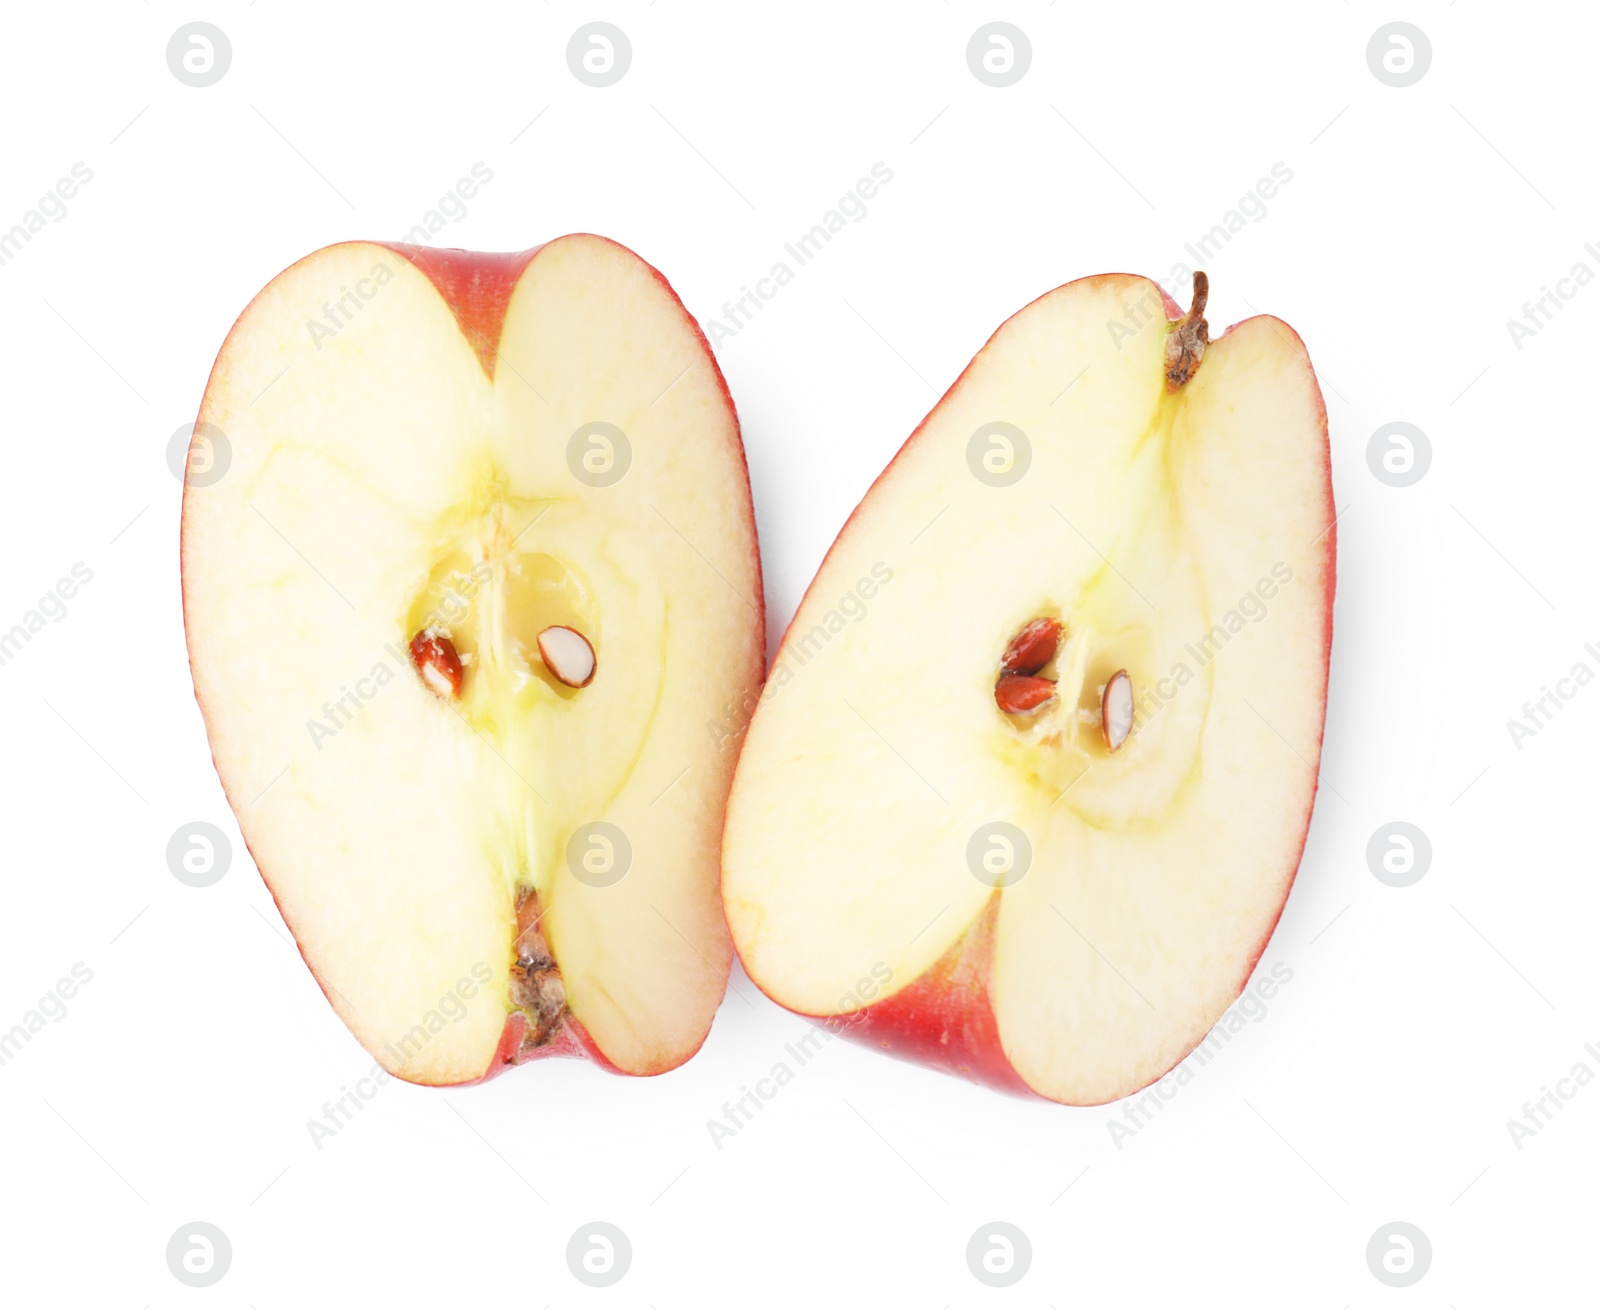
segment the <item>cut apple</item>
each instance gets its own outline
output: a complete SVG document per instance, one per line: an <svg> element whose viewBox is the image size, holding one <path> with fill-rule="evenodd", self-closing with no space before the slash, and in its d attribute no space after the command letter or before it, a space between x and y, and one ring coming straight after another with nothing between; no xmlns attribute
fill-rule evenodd
<svg viewBox="0 0 1600 1310"><path fill-rule="evenodd" d="M185 618L194 682L218 771L247 843L306 960L339 1016L388 1071L419 1084L461 1084L544 1054L581 1054L625 1073L651 1074L677 1066L700 1046L725 987L731 952L717 894L718 841L732 765L706 726L760 678L764 649L761 580L748 481L735 411L704 337L659 273L615 242L578 234L514 256L348 242L319 251L285 271L254 299L225 341L199 415L226 436L232 460L221 479L191 477L184 494L182 549Z"/></svg>
<svg viewBox="0 0 1600 1310"><path fill-rule="evenodd" d="M1204 321L1205 277L1196 274L1196 305L1186 316L1150 281L1122 274L1090 278L1051 291L1004 323L905 445L845 525L799 609L773 666L783 685L757 707L739 759L723 842L723 895L735 946L750 977L774 1000L806 1016L852 1016L839 1030L882 1049L1010 1090L1075 1104L1104 1103L1144 1088L1191 1051L1242 990L1281 912L1301 856L1317 787L1336 574L1326 413L1300 339L1276 318L1254 317L1212 341ZM838 597L876 565L893 571L861 619L824 644L810 639Z"/></svg>

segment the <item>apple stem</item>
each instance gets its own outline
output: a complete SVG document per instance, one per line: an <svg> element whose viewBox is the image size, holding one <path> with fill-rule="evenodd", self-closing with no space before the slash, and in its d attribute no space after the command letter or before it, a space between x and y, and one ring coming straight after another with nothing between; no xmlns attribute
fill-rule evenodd
<svg viewBox="0 0 1600 1310"><path fill-rule="evenodd" d="M1188 314L1175 325L1166 342L1165 363L1167 390L1173 393L1187 383L1199 367L1209 343L1208 325L1204 317L1209 293L1209 281L1206 272L1196 271L1193 276L1193 300Z"/></svg>

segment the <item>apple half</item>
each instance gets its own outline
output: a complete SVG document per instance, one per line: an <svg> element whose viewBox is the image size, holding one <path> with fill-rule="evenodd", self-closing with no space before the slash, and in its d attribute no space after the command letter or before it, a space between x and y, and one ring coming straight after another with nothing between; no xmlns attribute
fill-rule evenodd
<svg viewBox="0 0 1600 1310"><path fill-rule="evenodd" d="M573 234L520 254L480 254L358 242L323 248L280 274L250 304L227 337L208 383L191 447L181 523L184 612L194 685L221 780L250 850L308 964L341 1019L388 1072L421 1084L462 1084L543 1055L581 1055L631 1075L675 1068L700 1047L725 988L732 954L717 894L718 848L732 759L707 729L728 699L759 679L764 651L762 587L749 485L735 409L704 337L662 276L626 248L599 237Z"/></svg>
<svg viewBox="0 0 1600 1310"><path fill-rule="evenodd" d="M1126 274L1091 277L1050 291L1001 326L876 481L834 543L785 636L740 752L723 841L723 896L736 950L751 978L775 1001L871 1045L994 1086L1070 1104L1100 1104L1141 1090L1183 1059L1241 992L1279 917L1298 865L1316 795L1331 636L1335 541L1325 409L1301 340L1276 318L1255 316L1209 341L1205 274L1196 274L1196 306L1185 316L1153 282Z"/></svg>

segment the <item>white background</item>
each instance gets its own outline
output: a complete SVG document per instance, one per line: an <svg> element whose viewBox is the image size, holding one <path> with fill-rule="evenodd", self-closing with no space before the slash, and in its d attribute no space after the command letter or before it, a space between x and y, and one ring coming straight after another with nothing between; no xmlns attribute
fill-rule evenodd
<svg viewBox="0 0 1600 1310"><path fill-rule="evenodd" d="M17 221L79 160L94 178L0 273L5 469L0 628L10 628L78 561L94 578L0 673L8 842L0 942L0 1031L82 961L94 978L0 1073L0 1299L14 1305L558 1305L1495 1306L1591 1300L1600 1083L1585 1086L1519 1151L1505 1125L1600 1042L1592 687L1518 751L1505 725L1600 639L1593 591L1595 286L1518 349L1505 326L1600 240L1591 89L1599 21L1578 6L1010 3L338 5L152 1L94 8L12 7L0 53L6 143L0 229ZM510 251L577 229L612 235L658 266L705 323L881 160L895 176L854 223L718 353L745 426L775 640L833 535L876 473L1000 320L1065 279L1116 269L1162 276L1279 161L1294 178L1210 264L1213 330L1259 310L1285 318L1304 336L1327 395L1339 520L1339 584L1323 786L1298 882L1262 963L1294 970L1266 1013L1118 1149L1100 1110L1025 1103L834 1042L720 1150L706 1127L805 1030L737 973L704 1052L677 1073L638 1082L552 1061L458 1092L390 1085L319 1151L305 1125L371 1064L322 999L242 847L212 768L184 657L170 435L194 415L213 356L238 311L280 268L337 239L400 237L480 160L494 176L438 243ZM193 819L219 824L235 841L232 871L206 890L178 884L165 864L168 836ZM563 1253L577 1225L600 1218L629 1234L631 1270L603 1292L575 1281ZM967 1270L968 1237L997 1218L1029 1234L1033 1264L1020 1284L993 1292ZM230 1237L232 1268L208 1291L181 1286L166 1267L169 1235L199 1219ZM623 27L634 55L620 83L594 90L567 69L568 36L595 18ZM1367 1239L1394 1219L1420 1226L1434 1253L1421 1283L1395 1291L1368 1272ZM183 86L166 66L168 37L197 18L229 34L233 64L214 87ZM1367 839L1398 818L1432 838L1432 868L1414 887L1385 887L1367 868ZM1026 77L996 90L968 71L967 38L991 19L1018 24L1033 47ZM1427 76L1398 90L1369 71L1368 37L1394 18L1420 25L1433 45ZM1434 459L1420 483L1396 490L1368 471L1368 438L1397 419L1427 432Z"/></svg>

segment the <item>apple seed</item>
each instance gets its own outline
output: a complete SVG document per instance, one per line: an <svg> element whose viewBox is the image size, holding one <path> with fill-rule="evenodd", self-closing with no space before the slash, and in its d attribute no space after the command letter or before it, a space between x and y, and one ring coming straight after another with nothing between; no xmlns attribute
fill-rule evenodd
<svg viewBox="0 0 1600 1310"><path fill-rule="evenodd" d="M595 676L597 664L593 648L587 639L574 629L560 624L544 628L539 634L537 640L541 658L554 677L567 686L579 688L588 686Z"/></svg>
<svg viewBox="0 0 1600 1310"><path fill-rule="evenodd" d="M1055 698L1056 685L1053 680L1034 676L1008 673L999 678L995 691L995 699L1000 709L1009 714L1020 714L1032 712Z"/></svg>
<svg viewBox="0 0 1600 1310"><path fill-rule="evenodd" d="M1060 640L1062 626L1059 620L1051 618L1039 618L1025 625L1012 640L1003 654L1001 664L1003 674L1035 675L1056 655Z"/></svg>
<svg viewBox="0 0 1600 1310"><path fill-rule="evenodd" d="M412 660L425 684L444 700L459 697L463 681L463 668L454 644L448 636L429 629L422 629L412 638L409 649Z"/></svg>
<svg viewBox="0 0 1600 1310"><path fill-rule="evenodd" d="M1114 752L1123 744L1131 732L1134 716L1134 701L1131 680L1126 670L1118 670L1106 684L1102 695L1101 718L1102 731L1107 748Z"/></svg>

